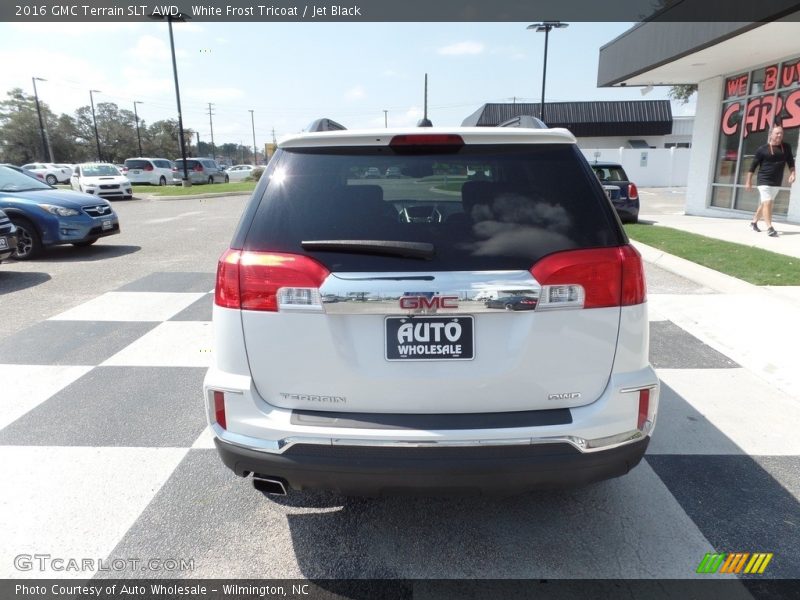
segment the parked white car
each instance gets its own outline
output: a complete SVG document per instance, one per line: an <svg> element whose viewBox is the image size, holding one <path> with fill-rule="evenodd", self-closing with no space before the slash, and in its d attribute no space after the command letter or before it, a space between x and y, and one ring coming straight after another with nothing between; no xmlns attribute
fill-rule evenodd
<svg viewBox="0 0 800 600"><path fill-rule="evenodd" d="M114 165L107 163L83 163L76 166L70 181L72 189L106 198L119 198L128 199L132 198L132 184L128 178L120 174L119 170Z"/></svg>
<svg viewBox="0 0 800 600"><path fill-rule="evenodd" d="M124 165L127 170L122 173L134 184L146 184L163 186L168 185L173 183L173 165L170 160L162 158L130 158L125 160Z"/></svg>
<svg viewBox="0 0 800 600"><path fill-rule="evenodd" d="M256 167L249 165L234 165L225 171L228 175L230 181L241 181L249 177L252 173L252 172Z"/></svg>
<svg viewBox="0 0 800 600"><path fill-rule="evenodd" d="M42 175L43 179L50 185L54 185L57 183L69 183L72 173L72 169L68 166L61 166L50 163L30 163L22 166L22 168Z"/></svg>

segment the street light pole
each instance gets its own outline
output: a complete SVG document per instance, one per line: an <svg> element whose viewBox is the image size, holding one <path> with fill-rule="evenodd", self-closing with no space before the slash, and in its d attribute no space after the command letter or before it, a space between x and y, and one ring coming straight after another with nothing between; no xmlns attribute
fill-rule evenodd
<svg viewBox="0 0 800 600"><path fill-rule="evenodd" d="M251 114L251 121L253 137L253 144L254 150L253 165L257 167L257 151L255 131L254 124L254 110L250 109L249 111Z"/></svg>
<svg viewBox="0 0 800 600"><path fill-rule="evenodd" d="M45 79L34 77L32 77L36 105L43 147L43 161L48 154L48 149L49 147L45 133L44 125L40 107L36 85L36 81L46 81ZM50 157L52 162L52 152L49 152Z"/></svg>
<svg viewBox="0 0 800 600"><path fill-rule="evenodd" d="M183 167L183 176L182 183L183 187L190 187L191 185L188 174L186 147L182 117L180 94L173 34L172 25L173 21L185 22L191 17L183 13L179 13L176 15L166 15L153 13L148 17L155 20L162 20L166 19L168 26L174 80L178 118L178 129Z"/></svg>
<svg viewBox="0 0 800 600"><path fill-rule="evenodd" d="M385 118L385 128L388 128L388 110L383 110Z"/></svg>
<svg viewBox="0 0 800 600"><path fill-rule="evenodd" d="M215 160L216 158L214 139L213 131L212 110L213 104L208 102L209 110L209 121L210 125L211 145L212 154L211 158Z"/></svg>
<svg viewBox="0 0 800 600"><path fill-rule="evenodd" d="M138 144L139 156L142 157L143 155L140 132L139 121L138 117L137 108L136 109L137 104L144 103L140 101L134 101L133 103L134 107L134 111L136 123L137 136Z"/></svg>
<svg viewBox="0 0 800 600"><path fill-rule="evenodd" d="M96 143L97 149L97 160L100 161L102 160L100 144L96 121L95 109L93 99L93 93L100 93L100 90L90 90L90 99L93 121L93 125Z"/></svg>
<svg viewBox="0 0 800 600"><path fill-rule="evenodd" d="M549 32L553 29L566 28L570 24L557 21L548 21L540 23L536 23L528 26L527 29L535 29L536 32L545 32L544 56L542 86L542 92L540 108L540 119L543 123L545 120L545 92L546 76L547 62L548 44Z"/></svg>

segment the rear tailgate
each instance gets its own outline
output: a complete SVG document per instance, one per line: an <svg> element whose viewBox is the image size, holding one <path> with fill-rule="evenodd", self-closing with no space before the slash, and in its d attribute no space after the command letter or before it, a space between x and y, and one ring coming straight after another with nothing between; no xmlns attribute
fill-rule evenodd
<svg viewBox="0 0 800 600"><path fill-rule="evenodd" d="M390 273L372 279L362 273L330 274L320 288L320 310L282 306L279 312L241 311L250 368L258 393L269 403L280 407L357 412L400 413L456 413L518 411L570 407L591 403L603 392L612 369L621 309L617 306L587 310L528 310L529 305L489 308L490 303L473 299L488 288L512 292L536 305L542 289L528 272L506 272L498 279L498 273L433 273L427 282L412 281L416 274Z"/></svg>

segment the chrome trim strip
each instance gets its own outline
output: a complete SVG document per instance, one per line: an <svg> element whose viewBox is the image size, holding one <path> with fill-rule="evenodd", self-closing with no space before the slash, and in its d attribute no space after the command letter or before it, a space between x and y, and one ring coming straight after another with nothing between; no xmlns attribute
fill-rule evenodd
<svg viewBox="0 0 800 600"><path fill-rule="evenodd" d="M323 311L328 314L371 314L392 315L504 313L504 306L488 307L488 301L507 296L523 296L538 300L542 288L528 271L432 271L428 272L398 272L394 273L376 272L335 272L330 274L320 287ZM433 305L421 301L419 308L400 308L400 299L409 296L423 298ZM455 298L456 308L440 308L432 303L434 296ZM523 313L528 311L509 311Z"/></svg>
<svg viewBox="0 0 800 600"><path fill-rule="evenodd" d="M522 445L539 445L561 443L568 443L584 454L612 449L641 440L652 431L653 425L652 421L647 421L642 430L633 430L607 437L588 440L574 436L563 436L536 438L497 439L487 440L385 440L307 437L298 436L285 438L278 440L262 440L229 432L220 428L218 424L212 424L212 429L216 437L223 442L253 451L275 454L281 454L295 444L308 444L328 446L338 446L414 448L425 447L476 447Z"/></svg>
<svg viewBox="0 0 800 600"><path fill-rule="evenodd" d="M658 386L657 382L652 384L642 385L627 388L623 388L618 391L621 393L626 393L637 392L643 390L649 390L656 389Z"/></svg>

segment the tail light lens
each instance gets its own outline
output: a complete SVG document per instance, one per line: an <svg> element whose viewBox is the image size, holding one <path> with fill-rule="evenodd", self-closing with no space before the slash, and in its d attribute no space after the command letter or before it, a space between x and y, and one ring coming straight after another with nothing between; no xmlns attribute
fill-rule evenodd
<svg viewBox="0 0 800 600"><path fill-rule="evenodd" d="M215 420L223 429L227 429L224 392L216 390L213 393L214 402Z"/></svg>
<svg viewBox="0 0 800 600"><path fill-rule="evenodd" d="M122 175L127 175L128 171L128 167L122 167L120 170Z"/></svg>
<svg viewBox="0 0 800 600"><path fill-rule="evenodd" d="M202 164L198 163L197 163L194 168L193 170L197 172L201 172L204 170Z"/></svg>
<svg viewBox="0 0 800 600"><path fill-rule="evenodd" d="M246 310L266 311L291 310L313 311L322 310L322 302L319 288L330 272L322 265L307 256L281 253L247 252L229 249L223 254L218 263L215 297L215 302L218 306Z"/></svg>
<svg viewBox="0 0 800 600"><path fill-rule="evenodd" d="M649 417L649 411L650 389L643 389L639 391L639 401L637 421L637 429L642 430Z"/></svg>
<svg viewBox="0 0 800 600"><path fill-rule="evenodd" d="M144 168L145 171L153 171L153 167L151 164L147 164Z"/></svg>
<svg viewBox="0 0 800 600"><path fill-rule="evenodd" d="M638 190L636 185L632 183L628 183L628 197L630 200L634 200L638 199Z"/></svg>
<svg viewBox="0 0 800 600"><path fill-rule="evenodd" d="M549 255L531 267L531 273L543 287L537 310L568 308L596 308L642 304L646 299L644 271L640 255L631 245L620 247L566 251Z"/></svg>

